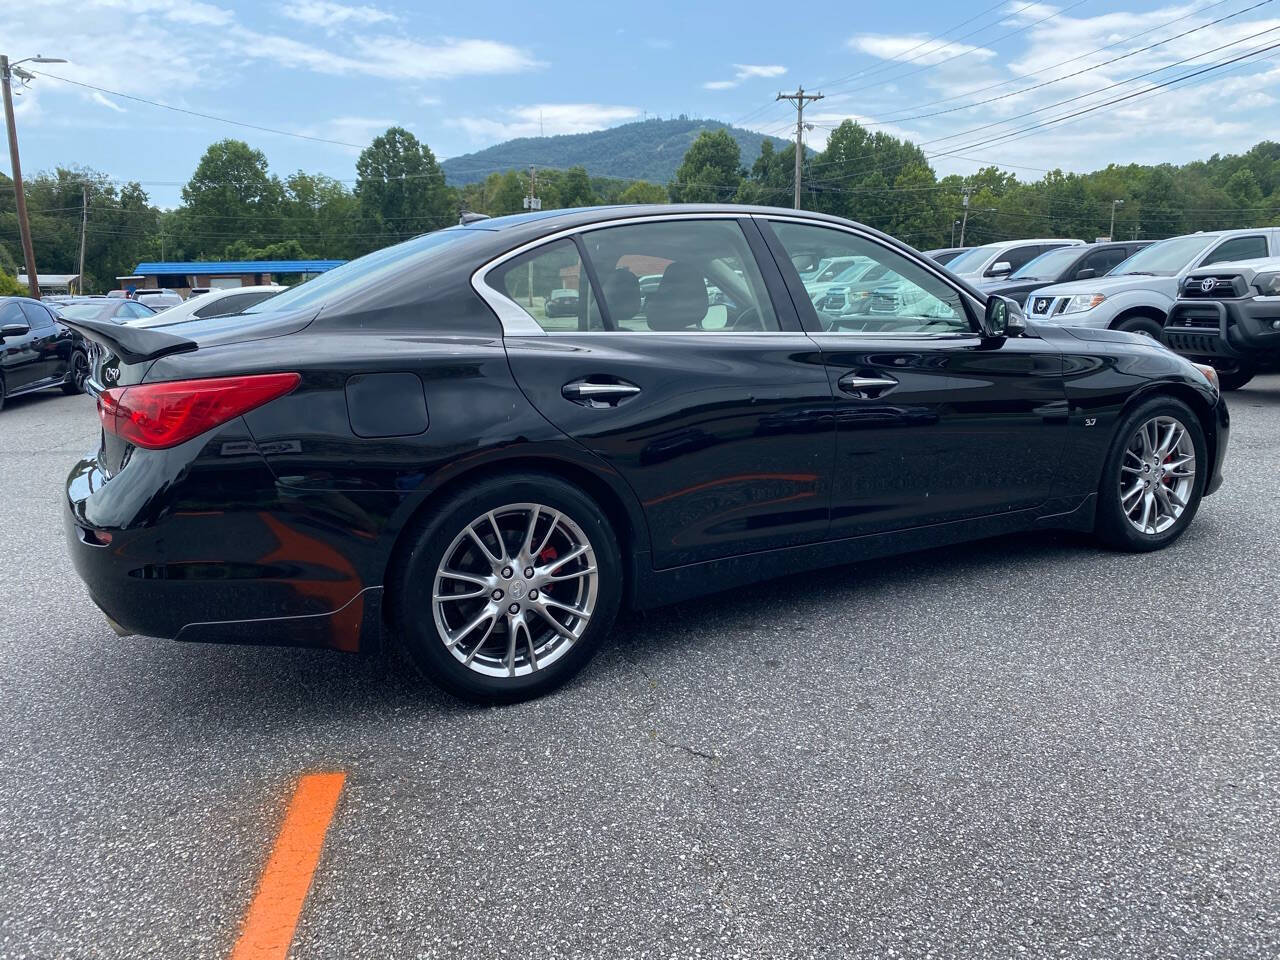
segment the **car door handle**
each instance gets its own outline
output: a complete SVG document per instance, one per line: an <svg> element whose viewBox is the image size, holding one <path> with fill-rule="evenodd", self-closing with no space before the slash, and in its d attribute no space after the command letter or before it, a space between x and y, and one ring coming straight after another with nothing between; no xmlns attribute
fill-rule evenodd
<svg viewBox="0 0 1280 960"><path fill-rule="evenodd" d="M589 406L614 406L626 399L641 392L641 387L628 382L598 383L585 380L576 380L562 386L562 395L570 401Z"/></svg>
<svg viewBox="0 0 1280 960"><path fill-rule="evenodd" d="M862 394L873 391L883 391L898 385L898 381L891 377L863 377L852 374L847 374L839 379L838 384L842 391L849 393Z"/></svg>

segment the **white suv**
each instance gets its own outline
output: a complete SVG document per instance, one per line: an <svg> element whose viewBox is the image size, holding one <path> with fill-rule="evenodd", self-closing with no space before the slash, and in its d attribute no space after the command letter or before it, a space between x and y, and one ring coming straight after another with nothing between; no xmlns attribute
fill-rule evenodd
<svg viewBox="0 0 1280 960"><path fill-rule="evenodd" d="M1036 290L1026 299L1025 314L1033 322L1114 329L1143 334L1159 339L1166 319L1188 271L1213 264L1251 260L1280 255L1280 228L1264 228L1197 233L1163 240L1149 245L1115 267L1104 277L1058 284Z"/></svg>

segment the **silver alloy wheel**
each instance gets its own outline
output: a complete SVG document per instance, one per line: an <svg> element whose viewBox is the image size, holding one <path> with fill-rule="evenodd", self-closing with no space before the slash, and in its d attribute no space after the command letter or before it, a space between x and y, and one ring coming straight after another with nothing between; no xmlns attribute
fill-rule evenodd
<svg viewBox="0 0 1280 960"><path fill-rule="evenodd" d="M1132 436L1126 446L1119 477L1121 505L1131 525L1144 535L1156 535L1170 528L1183 514L1190 500L1195 481L1196 453L1190 433L1178 419L1168 416L1158 416L1143 423Z"/></svg>
<svg viewBox="0 0 1280 960"><path fill-rule="evenodd" d="M594 548L580 526L560 511L536 503L516 503L488 511L465 526L445 551L432 584L433 615L441 640L456 660L474 672L497 677L523 676L545 668L564 656L584 633L595 606L599 584Z"/></svg>

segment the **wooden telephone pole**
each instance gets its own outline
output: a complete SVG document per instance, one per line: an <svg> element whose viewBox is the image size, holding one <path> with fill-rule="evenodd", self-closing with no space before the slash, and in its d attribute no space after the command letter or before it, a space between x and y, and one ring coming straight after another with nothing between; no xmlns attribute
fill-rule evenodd
<svg viewBox="0 0 1280 960"><path fill-rule="evenodd" d="M801 203L801 187L803 152L803 134L805 127L803 120L803 113L806 102L816 101L824 98L823 94L806 94L800 86L795 93L791 94L778 93L776 100L786 100L793 103L797 108L796 149L794 179L794 209L800 209Z"/></svg>
<svg viewBox="0 0 1280 960"><path fill-rule="evenodd" d="M2 77L3 97L16 206L30 295L34 299L40 299L40 292L22 178L13 108L11 87L12 73L8 57L0 54L0 73Z"/></svg>

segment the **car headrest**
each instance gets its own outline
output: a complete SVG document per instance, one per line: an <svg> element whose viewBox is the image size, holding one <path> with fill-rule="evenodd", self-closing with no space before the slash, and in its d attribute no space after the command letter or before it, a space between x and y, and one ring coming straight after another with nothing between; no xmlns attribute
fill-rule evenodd
<svg viewBox="0 0 1280 960"><path fill-rule="evenodd" d="M639 280L631 271L623 268L618 268L602 279L603 297L614 325L634 317L641 311L642 298Z"/></svg>
<svg viewBox="0 0 1280 960"><path fill-rule="evenodd" d="M678 261L669 264L663 274L658 287L645 301L645 311L649 329L657 331L672 331L688 329L700 323L707 313L708 297L705 279L701 270L694 265Z"/></svg>

